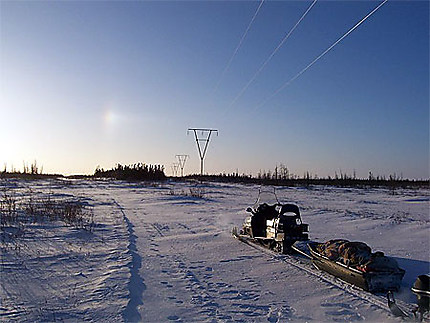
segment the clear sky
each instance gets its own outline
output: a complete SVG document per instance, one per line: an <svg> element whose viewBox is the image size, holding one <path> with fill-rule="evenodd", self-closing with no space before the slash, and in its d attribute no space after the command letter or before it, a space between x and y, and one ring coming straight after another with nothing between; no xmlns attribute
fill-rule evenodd
<svg viewBox="0 0 430 323"><path fill-rule="evenodd" d="M268 101L268 97L305 67L381 2L377 1L318 1L280 49L244 93L232 106L233 100L309 6L311 1L265 1L227 70L223 72L259 5L259 1L0 1L0 121L0 169L6 163L22 170L23 161L36 161L48 172L68 174L93 173L97 165L107 169L119 162L125 164L139 162L165 165L168 175L176 154L190 154L184 170L186 174L199 172L199 159L193 135L186 132L189 127L219 129L219 136L212 137L205 161L205 171L211 173L236 171L255 174L260 170L269 170L282 163L301 177L304 171L323 176L344 172L366 178L370 169L375 175L401 174L408 178L429 178L429 1L390 1L293 82Z"/></svg>

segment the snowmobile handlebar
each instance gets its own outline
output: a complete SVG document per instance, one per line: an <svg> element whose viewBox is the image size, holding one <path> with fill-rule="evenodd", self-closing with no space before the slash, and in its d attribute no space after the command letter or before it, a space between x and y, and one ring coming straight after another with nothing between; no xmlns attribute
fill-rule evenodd
<svg viewBox="0 0 430 323"><path fill-rule="evenodd" d="M255 211L250 207L249 206L246 210L246 212L248 212L254 214L255 214Z"/></svg>
<svg viewBox="0 0 430 323"><path fill-rule="evenodd" d="M248 212L254 215L259 212L259 208L262 206L267 207L279 207L281 208L277 211L280 212L281 212L283 205L283 204L279 203L272 204L274 205L270 205L266 203L264 203L260 204L257 208L254 208L250 207L246 208L246 212Z"/></svg>

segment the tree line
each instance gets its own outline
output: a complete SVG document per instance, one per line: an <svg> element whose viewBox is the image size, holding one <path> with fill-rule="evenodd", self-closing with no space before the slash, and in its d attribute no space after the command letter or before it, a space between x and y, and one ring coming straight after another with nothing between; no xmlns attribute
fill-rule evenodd
<svg viewBox="0 0 430 323"><path fill-rule="evenodd" d="M93 177L98 178L112 178L122 180L162 180L167 178L164 172L164 166L160 165L150 165L142 163L137 163L130 165L125 165L117 164L114 168L107 170L102 169L104 168L97 167L93 176Z"/></svg>
<svg viewBox="0 0 430 323"><path fill-rule="evenodd" d="M313 185L323 185L347 187L386 187L391 189L411 187L420 188L430 188L430 183L429 179L405 179L401 174L400 176L395 173L388 176L382 175L374 175L371 170L366 178L358 178L354 170L352 175L341 171L335 172L334 176L320 177L307 171L301 176L291 173L287 167L281 164L273 170L265 171L261 170L255 175L236 172L228 173L222 173L215 175L207 175L201 176L196 174L187 176L187 178L211 181L232 182L255 184L286 186L302 186L307 187Z"/></svg>

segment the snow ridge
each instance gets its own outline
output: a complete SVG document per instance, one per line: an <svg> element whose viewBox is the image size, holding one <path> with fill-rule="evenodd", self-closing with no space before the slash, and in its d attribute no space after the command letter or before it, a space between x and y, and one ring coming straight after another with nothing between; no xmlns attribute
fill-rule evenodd
<svg viewBox="0 0 430 323"><path fill-rule="evenodd" d="M113 201L119 209L127 226L129 237L128 252L131 257L131 261L127 264L130 270L130 277L128 285L129 293L129 301L125 309L122 313L122 316L125 322L136 322L142 319L138 309L139 305L143 305L142 296L143 291L146 289L143 278L140 276L139 272L142 265L142 257L138 254L136 245L137 237L134 232L134 226L127 216L122 206L113 198Z"/></svg>

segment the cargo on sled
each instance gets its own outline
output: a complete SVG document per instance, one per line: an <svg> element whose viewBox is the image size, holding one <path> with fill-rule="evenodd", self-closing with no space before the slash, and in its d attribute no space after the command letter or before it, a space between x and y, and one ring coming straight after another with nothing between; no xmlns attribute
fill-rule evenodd
<svg viewBox="0 0 430 323"><path fill-rule="evenodd" d="M405 271L398 266L397 261L393 258L385 256L381 251L372 252L370 247L366 244L362 242L352 242L342 239L330 240L324 243L312 242L308 243L309 252L314 266L358 287L371 292L377 292L393 290L399 290Z"/></svg>

